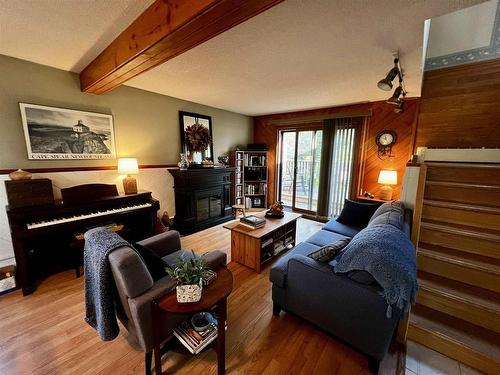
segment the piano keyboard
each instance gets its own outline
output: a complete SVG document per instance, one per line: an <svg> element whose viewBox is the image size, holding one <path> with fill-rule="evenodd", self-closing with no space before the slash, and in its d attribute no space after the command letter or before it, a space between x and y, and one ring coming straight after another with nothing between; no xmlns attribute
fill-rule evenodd
<svg viewBox="0 0 500 375"><path fill-rule="evenodd" d="M111 209L103 211L99 211L88 214L76 215L75 216L58 218L37 222L27 224L27 229L33 229L55 225L78 221L91 218L100 217L108 215L131 211L144 208L152 207L152 203L145 203L131 206L124 207Z"/></svg>

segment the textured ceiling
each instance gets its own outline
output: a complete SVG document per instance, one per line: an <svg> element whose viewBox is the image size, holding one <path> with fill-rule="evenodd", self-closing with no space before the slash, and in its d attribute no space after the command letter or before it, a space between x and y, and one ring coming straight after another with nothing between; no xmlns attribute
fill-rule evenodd
<svg viewBox="0 0 500 375"><path fill-rule="evenodd" d="M482 2L481 0L308 0L286 0L286 1L191 50L129 81L127 85L242 113L252 115L305 109L384 99L388 97L388 93L377 89L376 83L392 65L391 51L399 49L405 74L406 86L410 96L420 96L423 26L424 20ZM67 70L79 71L88 63L153 1L108 0L0 0L0 53Z"/></svg>
<svg viewBox="0 0 500 375"><path fill-rule="evenodd" d="M108 45L135 19L155 0L0 0L0 54L6 55L70 71L79 72L91 61Z"/></svg>

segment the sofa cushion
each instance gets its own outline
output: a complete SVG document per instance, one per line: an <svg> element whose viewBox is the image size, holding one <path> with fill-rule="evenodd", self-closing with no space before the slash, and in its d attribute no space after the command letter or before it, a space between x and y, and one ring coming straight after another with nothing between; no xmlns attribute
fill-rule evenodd
<svg viewBox="0 0 500 375"><path fill-rule="evenodd" d="M285 285L288 266L288 262L291 257L296 254L300 254L306 256L313 251L314 251L320 247L307 242L302 242L295 247L289 252L276 261L276 262L272 267L270 273L270 279L272 283L280 287L284 287Z"/></svg>
<svg viewBox="0 0 500 375"><path fill-rule="evenodd" d="M348 236L333 232L321 229L305 241L309 243L320 247L321 247L325 246L342 239L348 238Z"/></svg>
<svg viewBox="0 0 500 375"><path fill-rule="evenodd" d="M380 215L379 215L369 222L368 227L375 225L384 224L388 224L393 226L401 230L403 226L403 212L396 209L392 209Z"/></svg>
<svg viewBox="0 0 500 375"><path fill-rule="evenodd" d="M404 204L400 201L390 201L392 202L388 202L384 203L377 208L371 217L369 221L369 223L371 222L379 216L386 213L390 211L395 211L399 212L403 217L404 213Z"/></svg>
<svg viewBox="0 0 500 375"><path fill-rule="evenodd" d="M355 270L347 273L347 277L359 283L366 285L378 284L374 278L369 272L362 270Z"/></svg>
<svg viewBox="0 0 500 375"><path fill-rule="evenodd" d="M308 254L308 258L309 257L317 261L325 263L330 261L334 259L345 247L350 242L351 238L344 238L322 247Z"/></svg>
<svg viewBox="0 0 500 375"><path fill-rule="evenodd" d="M337 219L337 221L343 224L360 228L366 227L370 219L374 213L377 209L379 205L378 203L367 203L352 201L345 198L344 206L341 213Z"/></svg>
<svg viewBox="0 0 500 375"><path fill-rule="evenodd" d="M148 248L137 243L133 245L133 246L136 251L141 257L145 264L154 282L166 276L167 274L165 268L167 265L157 254Z"/></svg>
<svg viewBox="0 0 500 375"><path fill-rule="evenodd" d="M333 220L328 221L322 229L341 234L350 237L354 237L362 228L355 227L340 223L335 219L331 219Z"/></svg>
<svg viewBox="0 0 500 375"><path fill-rule="evenodd" d="M213 250L208 252L201 255L201 257L205 259L207 265L209 269L214 269L220 266L223 266L227 264L227 256L225 252L218 250ZM172 253L163 257L162 259L166 264L167 266L171 268L175 267L179 260L179 258L186 259L192 259L193 255L192 251L188 250L180 250Z"/></svg>
<svg viewBox="0 0 500 375"><path fill-rule="evenodd" d="M183 250L179 250L160 258L169 266L167 267L173 268L176 266L179 261L179 259L192 259L193 255L191 251Z"/></svg>

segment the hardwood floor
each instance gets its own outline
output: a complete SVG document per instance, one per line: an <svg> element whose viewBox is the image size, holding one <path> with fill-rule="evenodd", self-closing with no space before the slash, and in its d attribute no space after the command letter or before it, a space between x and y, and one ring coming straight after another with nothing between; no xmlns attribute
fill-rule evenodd
<svg viewBox="0 0 500 375"><path fill-rule="evenodd" d="M83 278L76 279L72 270L49 277L42 282L34 294L24 297L17 291L0 297L0 374L144 374L144 355L128 345L126 330L122 328L118 338L109 342L102 342L91 327L84 323ZM282 313L279 318L272 316L271 289L268 266L259 274L233 262L228 265L234 274L234 290L228 301L228 330L226 340L226 368L228 374L368 374L367 360L364 356L341 344L310 324L290 314ZM210 350L196 356L190 357L168 352L164 358L163 371L180 374L216 374L216 353ZM230 231L218 226L201 232L182 238L183 247L200 253L219 248L230 255ZM320 228L322 224L299 218L298 227L298 241L302 241Z"/></svg>

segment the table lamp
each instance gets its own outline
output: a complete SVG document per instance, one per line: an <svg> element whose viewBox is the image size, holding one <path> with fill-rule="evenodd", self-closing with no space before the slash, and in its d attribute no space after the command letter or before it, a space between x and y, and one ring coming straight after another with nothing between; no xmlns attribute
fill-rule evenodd
<svg viewBox="0 0 500 375"><path fill-rule="evenodd" d="M393 170L381 170L378 179L378 183L383 185L381 189L380 199L388 201L392 199L393 190L390 185L397 185L397 171Z"/></svg>
<svg viewBox="0 0 500 375"><path fill-rule="evenodd" d="M123 185L125 194L137 194L137 182L135 178L131 177L131 175L139 173L138 162L137 164L137 159L133 158L120 158L118 161L118 173L122 175L128 175L123 180Z"/></svg>

